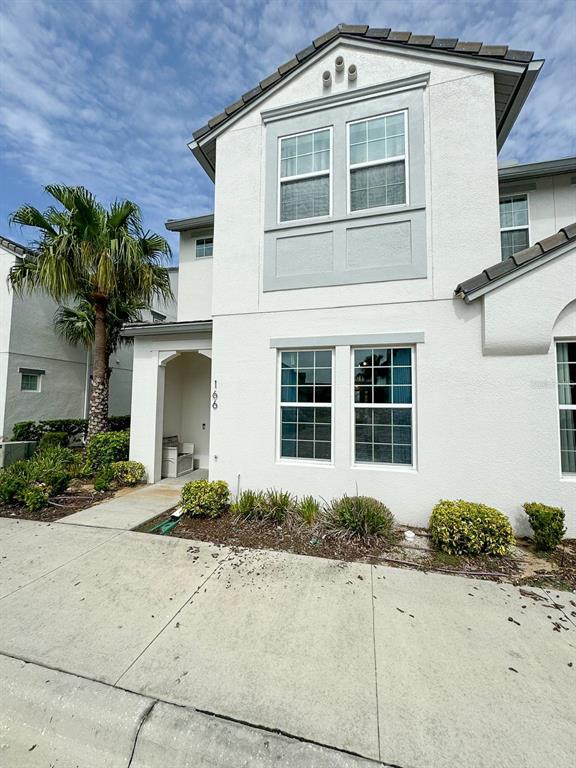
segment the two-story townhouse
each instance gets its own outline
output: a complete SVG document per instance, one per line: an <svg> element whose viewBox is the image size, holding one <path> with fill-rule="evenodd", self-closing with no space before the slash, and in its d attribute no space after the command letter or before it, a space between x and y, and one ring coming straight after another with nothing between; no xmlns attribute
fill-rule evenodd
<svg viewBox="0 0 576 768"><path fill-rule="evenodd" d="M319 38L195 133L190 149L215 184L215 214L166 223L181 235L178 323L126 328L135 338L131 457L145 462L150 482L161 477L162 438L170 434L195 444L199 464L233 489L276 487L326 498L356 492L381 498L403 523L424 524L439 498L465 498L496 506L520 526L522 502L533 499L565 507L569 532L576 534L576 224L575 159L498 168L498 154L543 64L526 51L355 25L340 25Z"/></svg>
<svg viewBox="0 0 576 768"><path fill-rule="evenodd" d="M44 294L19 297L8 286L8 274L14 263L26 253L26 247L9 238L0 236L0 439L10 440L15 422L48 419L83 418L87 416L89 401L92 363L90 351L68 343L55 331L53 320L58 305ZM112 371L110 381L109 415L130 414L132 381L132 345L125 345L118 348L110 361ZM176 307L173 301L156 303L153 309L142 313L144 320L151 322L176 319ZM177 268L172 268L170 272L173 292L177 293Z"/></svg>

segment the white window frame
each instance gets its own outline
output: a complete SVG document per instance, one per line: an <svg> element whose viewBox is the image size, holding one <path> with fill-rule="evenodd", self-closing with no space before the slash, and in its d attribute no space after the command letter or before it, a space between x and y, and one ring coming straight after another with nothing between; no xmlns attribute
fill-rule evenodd
<svg viewBox="0 0 576 768"><path fill-rule="evenodd" d="M500 204L505 201L513 200L515 198L526 198L528 225L505 227L500 226L499 233L512 231L527 230L528 236L528 247L530 247L532 240L530 224L531 219L530 212L530 197L528 192L520 192L516 193L506 194L499 196L499 224L500 222ZM503 259L502 248L501 237L500 238L500 247L502 260Z"/></svg>
<svg viewBox="0 0 576 768"><path fill-rule="evenodd" d="M417 400L416 377L416 346L408 344L386 344L380 345L368 344L350 347L350 397L351 403L350 426L350 446L351 468L357 469L417 472ZM411 370L412 404L355 403L355 352L365 349L378 349L411 349ZM411 464L401 464L385 462L360 462L356 461L355 413L357 408L373 408L387 409L402 408L411 409L412 413L411 425L412 459Z"/></svg>
<svg viewBox="0 0 576 768"><path fill-rule="evenodd" d="M390 212L404 209L410 205L409 162L409 125L407 109L400 109L348 122L346 126L346 156L347 178L347 215L366 215L375 212L383 211ZM352 210L351 203L351 171L355 170L404 161L405 169L405 203ZM350 126L360 123L370 122L374 120L393 116L402 113L404 120L404 154L385 159L352 164L350 158Z"/></svg>
<svg viewBox="0 0 576 768"><path fill-rule="evenodd" d="M558 345L562 343L576 343L576 339L570 338L559 338L554 340L554 345L555 349L554 354L555 368L556 396L558 419L558 450L559 466L561 478L569 481L576 482L576 472L567 472L562 469L562 451L561 436L560 419L559 415L561 410L572 410L576 411L576 403L569 405L560 403L559 388L558 366L559 362L558 357Z"/></svg>
<svg viewBox="0 0 576 768"><path fill-rule="evenodd" d="M213 258L213 246L214 248L213 240L213 236L209 237L199 237L195 239L194 250L195 258L201 260ZM205 256L198 256L198 245L201 243L205 245L206 241L212 241L212 254L208 256L204 255Z"/></svg>
<svg viewBox="0 0 576 768"><path fill-rule="evenodd" d="M296 226L310 222L324 221L332 217L333 213L333 126L329 125L309 130L305 130L281 136L278 137L277 152L277 224L287 226L289 225ZM283 183L312 178L318 178L328 175L329 187L329 211L326 215L310 217L299 219L290 219L285 221L281 219L281 187ZM282 141L300 136L322 132L327 130L329 131L329 166L327 170L315 171L307 173L283 177L281 175L281 151Z"/></svg>
<svg viewBox="0 0 576 768"><path fill-rule="evenodd" d="M276 463L281 464L302 465L311 464L317 467L334 467L335 455L334 397L335 391L335 353L333 348L319 346L312 348L277 348L276 353L277 360L276 403ZM282 383L282 354L291 352L331 352L331 403L318 403L314 402L306 403L282 402ZM330 408L331 439L330 460L324 459L293 457L282 456L282 407L317 408Z"/></svg>
<svg viewBox="0 0 576 768"><path fill-rule="evenodd" d="M37 393L41 392L41 384L42 374L36 373L20 372L20 391L24 393ZM23 387L23 376L32 376L36 377L36 383L37 385L35 389L29 389Z"/></svg>

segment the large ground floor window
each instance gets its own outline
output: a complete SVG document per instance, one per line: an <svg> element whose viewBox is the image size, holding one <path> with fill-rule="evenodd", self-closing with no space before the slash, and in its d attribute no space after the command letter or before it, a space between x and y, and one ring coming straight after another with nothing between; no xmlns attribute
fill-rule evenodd
<svg viewBox="0 0 576 768"><path fill-rule="evenodd" d="M353 350L354 378L354 454L356 463L413 465L413 353L411 348L365 348Z"/></svg>
<svg viewBox="0 0 576 768"><path fill-rule="evenodd" d="M305 351L281 351L280 359L280 457L291 459L309 459L325 461L332 461L332 350L307 350Z"/></svg>
<svg viewBox="0 0 576 768"><path fill-rule="evenodd" d="M557 365L559 410L561 465L562 473L576 473L576 341L557 342Z"/></svg>

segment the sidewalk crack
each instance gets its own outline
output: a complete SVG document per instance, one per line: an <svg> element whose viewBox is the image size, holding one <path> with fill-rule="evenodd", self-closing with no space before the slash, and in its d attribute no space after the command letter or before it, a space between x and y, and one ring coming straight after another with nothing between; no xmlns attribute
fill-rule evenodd
<svg viewBox="0 0 576 768"><path fill-rule="evenodd" d="M142 729L145 723L150 716L155 706L159 702L155 699L145 710L136 729L136 731L129 760L127 766L129 768L132 764L136 749L139 737Z"/></svg>

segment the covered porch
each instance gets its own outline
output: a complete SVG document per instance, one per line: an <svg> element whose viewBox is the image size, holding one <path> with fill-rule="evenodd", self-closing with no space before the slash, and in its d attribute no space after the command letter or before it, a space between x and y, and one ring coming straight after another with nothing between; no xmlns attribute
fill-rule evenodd
<svg viewBox="0 0 576 768"><path fill-rule="evenodd" d="M127 325L123 333L134 338L134 352L131 423L130 459L144 463L149 483L155 483L165 477L177 482L176 478L183 478L197 470L207 470L209 462L210 420L213 385L211 371L212 341L212 321L138 324Z"/></svg>

